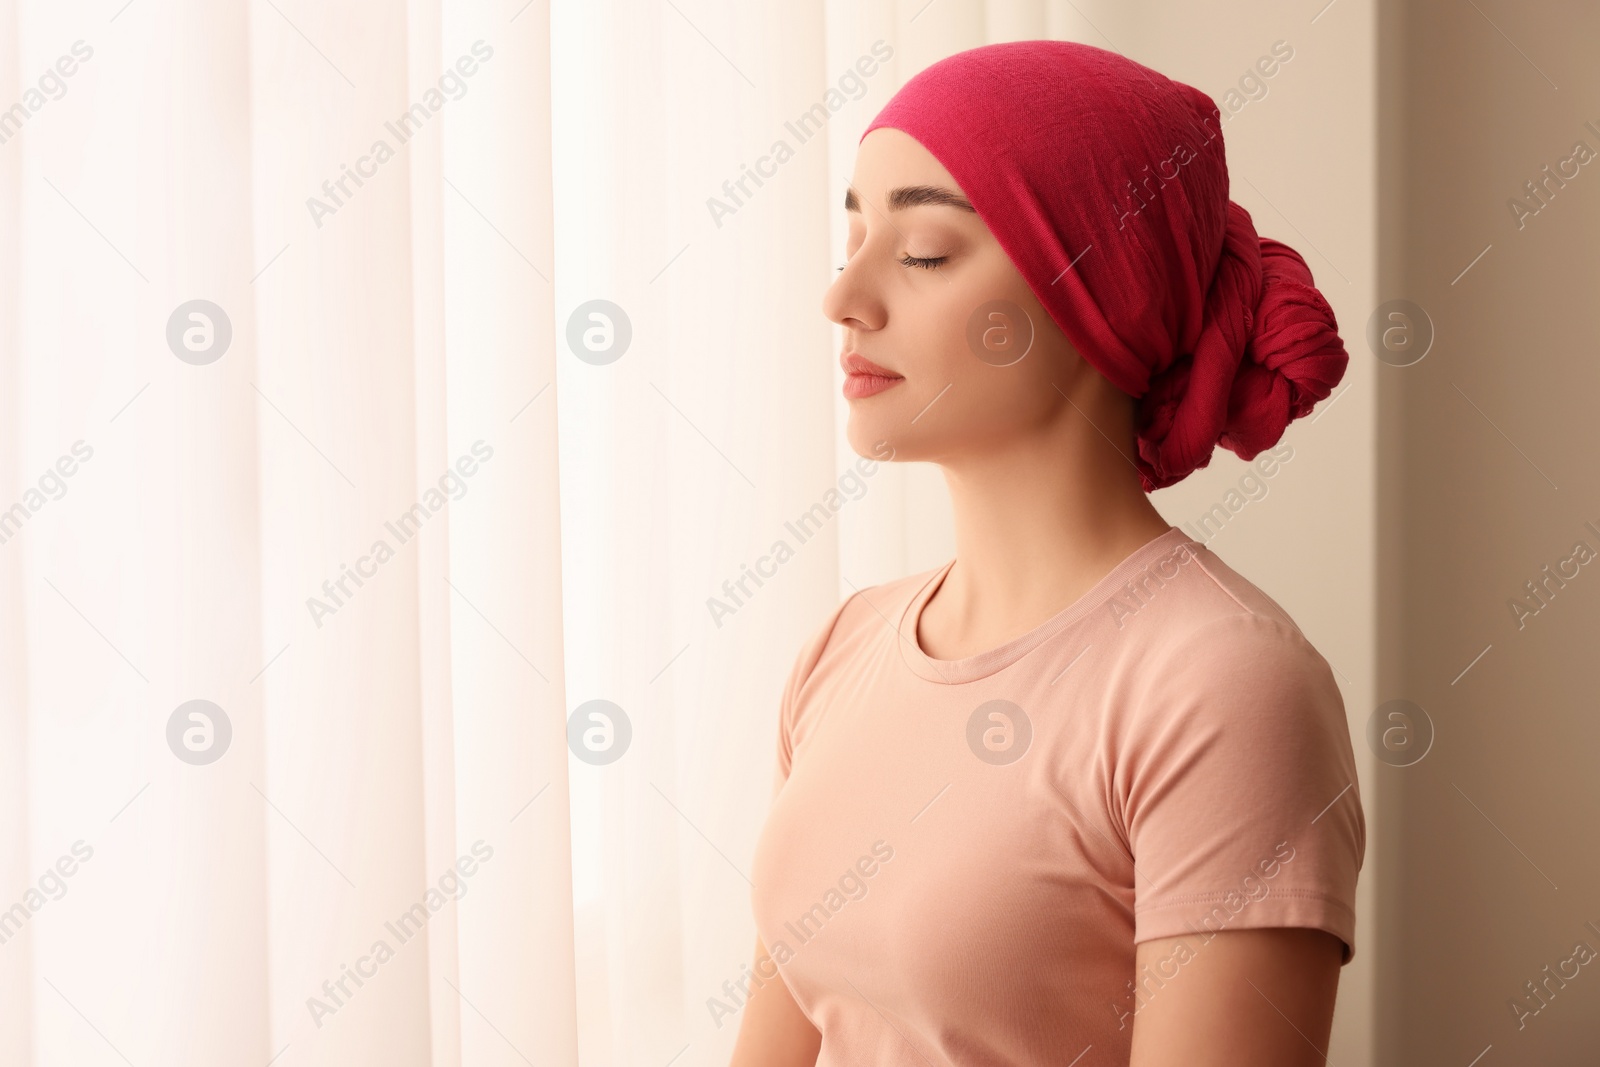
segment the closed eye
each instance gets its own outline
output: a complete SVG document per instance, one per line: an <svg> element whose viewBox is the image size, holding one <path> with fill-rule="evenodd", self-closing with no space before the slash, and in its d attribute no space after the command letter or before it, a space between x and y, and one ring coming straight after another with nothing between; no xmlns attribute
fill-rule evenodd
<svg viewBox="0 0 1600 1067"><path fill-rule="evenodd" d="M904 254L898 261L903 265L909 267L916 267L924 269L936 269L947 260L949 256L935 257L912 257ZM836 269L841 272L846 268L842 265Z"/></svg>

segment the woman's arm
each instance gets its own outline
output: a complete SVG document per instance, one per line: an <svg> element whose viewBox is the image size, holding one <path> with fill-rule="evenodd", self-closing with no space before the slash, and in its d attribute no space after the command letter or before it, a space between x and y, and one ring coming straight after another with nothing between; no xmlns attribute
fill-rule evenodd
<svg viewBox="0 0 1600 1067"><path fill-rule="evenodd" d="M821 1035L799 1008L781 976L765 980L760 989L753 988L745 1007L730 1067L814 1067L820 1049ZM758 936L755 951L756 964L763 976L772 969L769 955Z"/></svg>
<svg viewBox="0 0 1600 1067"><path fill-rule="evenodd" d="M1343 950L1338 937L1310 927L1224 930L1203 943L1196 937L1178 937L1140 942L1136 947L1136 977L1140 980L1129 1067L1229 1067L1266 1063L1279 1067L1324 1067Z"/></svg>

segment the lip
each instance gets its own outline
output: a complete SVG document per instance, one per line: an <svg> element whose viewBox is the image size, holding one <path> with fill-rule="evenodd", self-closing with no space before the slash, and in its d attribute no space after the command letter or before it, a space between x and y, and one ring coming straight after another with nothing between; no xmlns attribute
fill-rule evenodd
<svg viewBox="0 0 1600 1067"><path fill-rule="evenodd" d="M852 373L846 376L842 391L846 399L860 399L875 395L905 381L903 377L868 374Z"/></svg>
<svg viewBox="0 0 1600 1067"><path fill-rule="evenodd" d="M898 379L904 377L891 370L873 363L857 353L851 352L846 352L841 355L840 363L842 368L850 375L859 375Z"/></svg>
<svg viewBox="0 0 1600 1067"><path fill-rule="evenodd" d="M903 376L874 363L857 353L844 352L839 363L847 373L842 392L847 399L862 399L882 392L905 380Z"/></svg>

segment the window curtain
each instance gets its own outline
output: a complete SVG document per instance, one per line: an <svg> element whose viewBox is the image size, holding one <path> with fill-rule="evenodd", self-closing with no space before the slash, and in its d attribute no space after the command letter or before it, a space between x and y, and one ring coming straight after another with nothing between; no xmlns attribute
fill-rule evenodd
<svg viewBox="0 0 1600 1067"><path fill-rule="evenodd" d="M860 478L839 432L837 338L818 307L843 242L842 192L860 130L899 80L872 45L912 13L878 5L832 21L822 6L308 0L0 1L0 339L0 1061L9 1064L721 1064L731 1049L753 938L748 860L771 792L778 692L799 645L844 592L904 571L901 471ZM842 532L869 521L881 540L841 565Z"/></svg>

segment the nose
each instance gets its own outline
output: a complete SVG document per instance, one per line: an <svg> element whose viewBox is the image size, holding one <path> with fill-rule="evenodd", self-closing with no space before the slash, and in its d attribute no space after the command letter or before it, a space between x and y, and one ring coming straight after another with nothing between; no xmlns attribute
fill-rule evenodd
<svg viewBox="0 0 1600 1067"><path fill-rule="evenodd" d="M824 292L821 305L822 313L831 321L848 329L872 330L881 328L885 316L883 306L863 268L865 262L859 254L846 263Z"/></svg>

